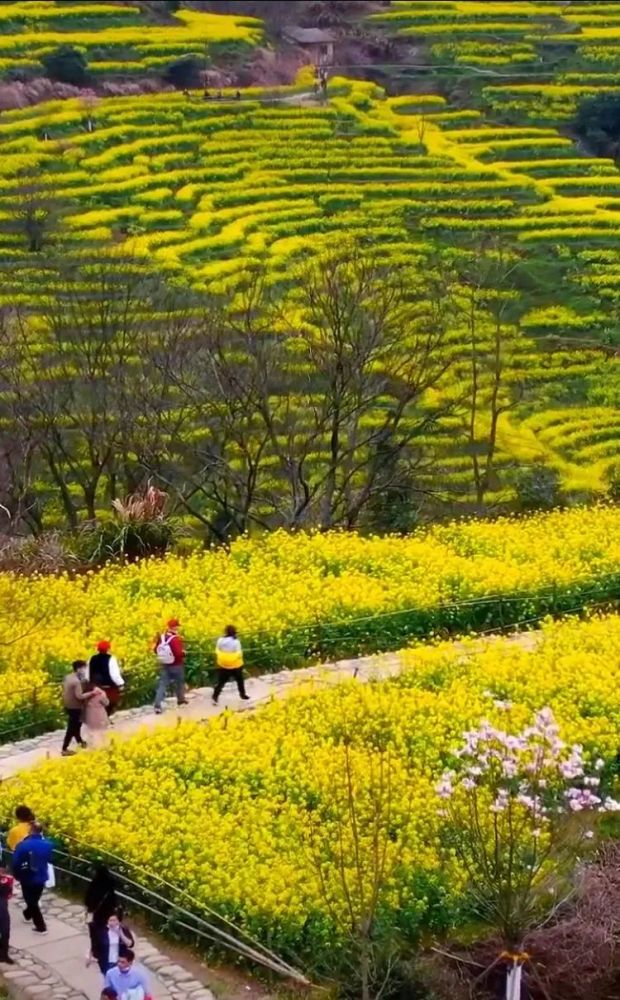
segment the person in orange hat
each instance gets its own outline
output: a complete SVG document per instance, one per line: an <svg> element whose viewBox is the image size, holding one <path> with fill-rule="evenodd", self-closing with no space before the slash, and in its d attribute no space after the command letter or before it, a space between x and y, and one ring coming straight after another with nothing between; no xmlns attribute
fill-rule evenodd
<svg viewBox="0 0 620 1000"><path fill-rule="evenodd" d="M107 699L107 705L106 710L109 717L113 714L119 703L124 687L124 682L117 659L111 652L111 643L107 640L103 640L97 643L96 652L90 659L88 667L88 679L90 683L103 691Z"/></svg>
<svg viewBox="0 0 620 1000"><path fill-rule="evenodd" d="M174 686L177 698L178 705L187 704L185 693L185 652L182 638L179 634L180 623L176 618L168 621L166 630L157 637L154 644L154 651L160 667L160 675L155 697L154 707L156 714L161 714L163 700L169 686Z"/></svg>

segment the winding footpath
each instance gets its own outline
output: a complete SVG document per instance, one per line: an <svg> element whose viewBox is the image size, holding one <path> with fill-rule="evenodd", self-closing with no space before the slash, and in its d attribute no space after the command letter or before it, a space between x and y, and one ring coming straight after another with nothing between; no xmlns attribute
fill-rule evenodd
<svg viewBox="0 0 620 1000"><path fill-rule="evenodd" d="M13 1000L100 1000L101 979L97 966L86 967L87 936L83 916L83 908L47 891L42 904L50 932L42 938L23 922L19 900L12 902L12 953L16 963L13 967L0 964L0 985L4 985ZM164 714L156 715L151 706L117 712L113 731L115 739L126 739L137 733L176 725L183 720L204 721L230 710L250 711L274 698L284 697L301 684L330 684L351 678L364 682L374 679L386 679L399 673L403 665L401 654L396 652L348 660L297 670L286 670L246 680L246 687L251 700L246 703L240 701L231 687L225 689L218 706L212 706L212 688L199 688L188 692L188 704L179 708L169 699ZM148 971L154 1000L215 1000L212 992L190 972L164 954L146 937L140 937L136 947L138 959ZM60 730L36 738L0 746L0 780L7 780L47 759L59 758L64 731ZM511 640L533 650L538 640L538 632L516 634ZM492 637L480 642L497 641Z"/></svg>
<svg viewBox="0 0 620 1000"><path fill-rule="evenodd" d="M300 684L309 682L318 684L333 683L346 678L356 677L362 682L372 678L383 679L398 673L402 665L400 653L389 653L294 670L287 670L246 679L246 688L251 700L246 703L240 701L232 685L226 686L217 706L212 705L212 687L196 688L188 691L186 706L177 707L173 699L167 699L164 714L156 715L151 705L117 712L114 719L113 737L123 739L142 731L149 731L176 725L182 720L206 721L228 710L250 711L276 697L283 697ZM4 780L45 760L59 757L64 730L59 730L34 738L0 746L0 780Z"/></svg>

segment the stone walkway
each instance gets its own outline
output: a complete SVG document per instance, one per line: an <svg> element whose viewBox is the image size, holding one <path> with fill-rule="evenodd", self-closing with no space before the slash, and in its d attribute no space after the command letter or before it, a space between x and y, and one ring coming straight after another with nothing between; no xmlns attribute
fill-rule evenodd
<svg viewBox="0 0 620 1000"><path fill-rule="evenodd" d="M216 716L227 710L250 711L276 697L283 697L302 682L327 683L354 676L363 682L373 677L386 678L400 672L401 660L399 652L383 654L295 670L286 670L245 680L250 702L241 702L233 685L226 685L218 706L212 706L212 687L198 688L188 692L188 705L179 707L171 698L166 703L166 711L160 715L155 715L152 705L118 712L111 732L117 737L126 738L146 729L152 730L177 724L179 720L203 721ZM59 730L34 738L0 746L0 780L4 780L46 759L59 757L64 731Z"/></svg>
<svg viewBox="0 0 620 1000"><path fill-rule="evenodd" d="M82 907L50 893L45 893L42 905L48 928L48 935L38 935L22 918L20 901L16 899L11 904L11 954L15 961L15 966L0 965L0 980L16 1000L94 1000L100 1000L103 979L96 964L85 966L89 942ZM153 1000L215 1000L210 990L145 939L136 937L136 951L139 962L147 972Z"/></svg>

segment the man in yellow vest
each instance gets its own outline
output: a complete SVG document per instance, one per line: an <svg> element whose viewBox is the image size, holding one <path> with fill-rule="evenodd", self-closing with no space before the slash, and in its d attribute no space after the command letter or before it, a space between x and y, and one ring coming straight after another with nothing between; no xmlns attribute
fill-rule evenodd
<svg viewBox="0 0 620 1000"><path fill-rule="evenodd" d="M226 627L224 635L218 639L215 650L218 673L216 684L213 693L213 704L217 705L221 692L228 681L235 679L241 700L250 700L245 690L243 672L243 656L241 644L234 626L230 625Z"/></svg>

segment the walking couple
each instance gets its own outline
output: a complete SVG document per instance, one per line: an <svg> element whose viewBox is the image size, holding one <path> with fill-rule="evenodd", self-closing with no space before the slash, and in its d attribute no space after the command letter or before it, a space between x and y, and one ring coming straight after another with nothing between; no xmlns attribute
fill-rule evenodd
<svg viewBox="0 0 620 1000"><path fill-rule="evenodd" d="M88 745L82 736L82 723L87 729L92 743L95 747L103 741L103 735L110 725L110 719L117 705L124 687L124 682L116 657L110 653L111 643L105 639L97 644L97 652L91 658L88 664L82 660L73 661L72 671L65 677L63 687L63 702L67 719L67 726L62 748L62 756L71 756L75 752L69 748L73 740L81 747Z"/></svg>

